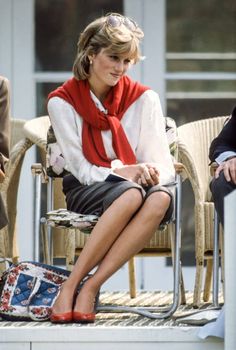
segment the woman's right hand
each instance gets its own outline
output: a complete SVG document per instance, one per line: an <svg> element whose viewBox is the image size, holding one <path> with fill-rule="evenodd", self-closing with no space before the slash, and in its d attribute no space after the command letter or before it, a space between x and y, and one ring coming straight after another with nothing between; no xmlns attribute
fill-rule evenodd
<svg viewBox="0 0 236 350"><path fill-rule="evenodd" d="M155 165L147 163L143 163L139 164L131 165L126 165L115 169L112 171L117 174L128 179L129 180L137 183L144 187L149 186L153 186L159 183L159 172Z"/></svg>

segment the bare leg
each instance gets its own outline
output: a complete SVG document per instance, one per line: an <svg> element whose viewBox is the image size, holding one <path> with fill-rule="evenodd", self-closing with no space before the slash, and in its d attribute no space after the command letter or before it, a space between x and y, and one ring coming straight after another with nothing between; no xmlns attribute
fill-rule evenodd
<svg viewBox="0 0 236 350"><path fill-rule="evenodd" d="M142 204L143 199L140 191L136 189L129 189L116 200L112 204L103 214L96 225L91 234L77 261L71 274L67 281L63 285L60 293L53 307L53 313L61 313L71 311L75 291L79 282L100 262L129 221Z"/></svg>
<svg viewBox="0 0 236 350"><path fill-rule="evenodd" d="M95 295L103 283L111 276L126 262L133 256L142 249L149 240L159 225L165 214L170 204L170 198L168 194L164 192L155 192L149 196L139 211L127 225L111 247L105 256L93 277L86 282L76 300L75 310L80 312L89 313L93 311L93 306Z"/></svg>

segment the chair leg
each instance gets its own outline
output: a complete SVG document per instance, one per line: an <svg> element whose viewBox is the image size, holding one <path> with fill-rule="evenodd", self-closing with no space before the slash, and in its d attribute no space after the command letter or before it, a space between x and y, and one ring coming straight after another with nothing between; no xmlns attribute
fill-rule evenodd
<svg viewBox="0 0 236 350"><path fill-rule="evenodd" d="M0 274L6 270L6 262L4 261L0 261Z"/></svg>
<svg viewBox="0 0 236 350"><path fill-rule="evenodd" d="M41 228L41 235L43 251L43 255L44 263L49 264L51 264L51 261L49 251L49 246L47 230L46 224L46 220L45 218L41 218L40 226Z"/></svg>
<svg viewBox="0 0 236 350"><path fill-rule="evenodd" d="M198 307L199 307L201 299L201 293L202 283L204 268L204 263L202 258L202 260L198 259L196 259L196 271L195 282L193 300L193 307L197 308Z"/></svg>
<svg viewBox="0 0 236 350"><path fill-rule="evenodd" d="M14 264L18 263L19 259L19 248L17 242L17 232L16 221L14 227L14 232L12 246L12 261Z"/></svg>
<svg viewBox="0 0 236 350"><path fill-rule="evenodd" d="M180 287L181 291L180 289L181 295L181 305L186 305L186 298L185 291L184 282L182 270L182 266L181 269L181 276Z"/></svg>
<svg viewBox="0 0 236 350"><path fill-rule="evenodd" d="M180 303L181 305L185 305L186 304L186 300L185 289L183 276L182 265L180 261L179 265L180 263ZM173 265L175 260L174 253L174 245L173 232L171 235L172 257L172 263Z"/></svg>
<svg viewBox="0 0 236 350"><path fill-rule="evenodd" d="M219 305L218 297L219 291L219 218L216 209L214 209L214 230L213 249L213 302L214 306L218 307Z"/></svg>
<svg viewBox="0 0 236 350"><path fill-rule="evenodd" d="M134 257L133 257L129 260L128 264L129 274L129 282L130 294L130 298L136 298L136 283L135 268L135 264Z"/></svg>
<svg viewBox="0 0 236 350"><path fill-rule="evenodd" d="M224 301L225 299L225 267L224 250L224 239L222 234L220 235L221 249L221 281L222 285L223 295Z"/></svg>
<svg viewBox="0 0 236 350"><path fill-rule="evenodd" d="M70 229L65 232L65 248L66 264L66 268L70 271L72 271L74 265L75 255L75 234L76 230L74 229Z"/></svg>
<svg viewBox="0 0 236 350"><path fill-rule="evenodd" d="M206 270L205 281L204 287L203 298L204 302L208 302L209 301L211 288L212 283L212 279L213 263L213 259L208 259L207 262Z"/></svg>
<svg viewBox="0 0 236 350"><path fill-rule="evenodd" d="M6 270L6 262L3 260L9 256L8 250L9 251L7 242L6 241L7 234L6 232L6 228L4 228L0 230L0 273L1 273Z"/></svg>

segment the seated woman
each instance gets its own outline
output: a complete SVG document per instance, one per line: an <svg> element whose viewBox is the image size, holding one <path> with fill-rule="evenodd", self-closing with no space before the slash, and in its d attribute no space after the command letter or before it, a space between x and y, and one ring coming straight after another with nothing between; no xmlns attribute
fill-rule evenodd
<svg viewBox="0 0 236 350"><path fill-rule="evenodd" d="M174 181L174 170L165 131L165 124L158 95L149 88L131 80L126 74L129 67L139 61L140 57L139 45L144 33L133 20L119 14L108 14L90 23L81 34L78 43L78 50L73 68L74 76L49 95L48 111L55 134L65 160L67 169L71 174L64 177L63 186L68 209L82 214L98 214L100 218L81 253L68 280L63 285L52 309L51 322L95 322L94 300L97 293L105 281L110 277L125 263L145 246L161 223L170 220L172 213L172 197L171 186L166 186ZM95 267L98 267L92 277L87 280L77 295L77 287L82 279Z"/></svg>

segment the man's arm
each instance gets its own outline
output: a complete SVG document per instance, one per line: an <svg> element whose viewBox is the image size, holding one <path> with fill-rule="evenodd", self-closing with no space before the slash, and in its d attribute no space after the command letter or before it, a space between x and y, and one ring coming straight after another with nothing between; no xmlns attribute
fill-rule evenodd
<svg viewBox="0 0 236 350"><path fill-rule="evenodd" d="M236 185L236 136L235 138L236 132L236 106L233 111L230 119L226 125L223 128L219 135L212 142L210 148L209 157L212 162L216 161L219 165L215 173L215 177L218 178L221 171L223 171L226 180L231 181Z"/></svg>
<svg viewBox="0 0 236 350"><path fill-rule="evenodd" d="M227 152L231 152L236 153L236 136L235 138L236 132L236 105L233 110L232 115L230 119L219 134L212 142L210 146L209 155L210 160L213 162L213 161L217 161L217 159L222 153Z"/></svg>

